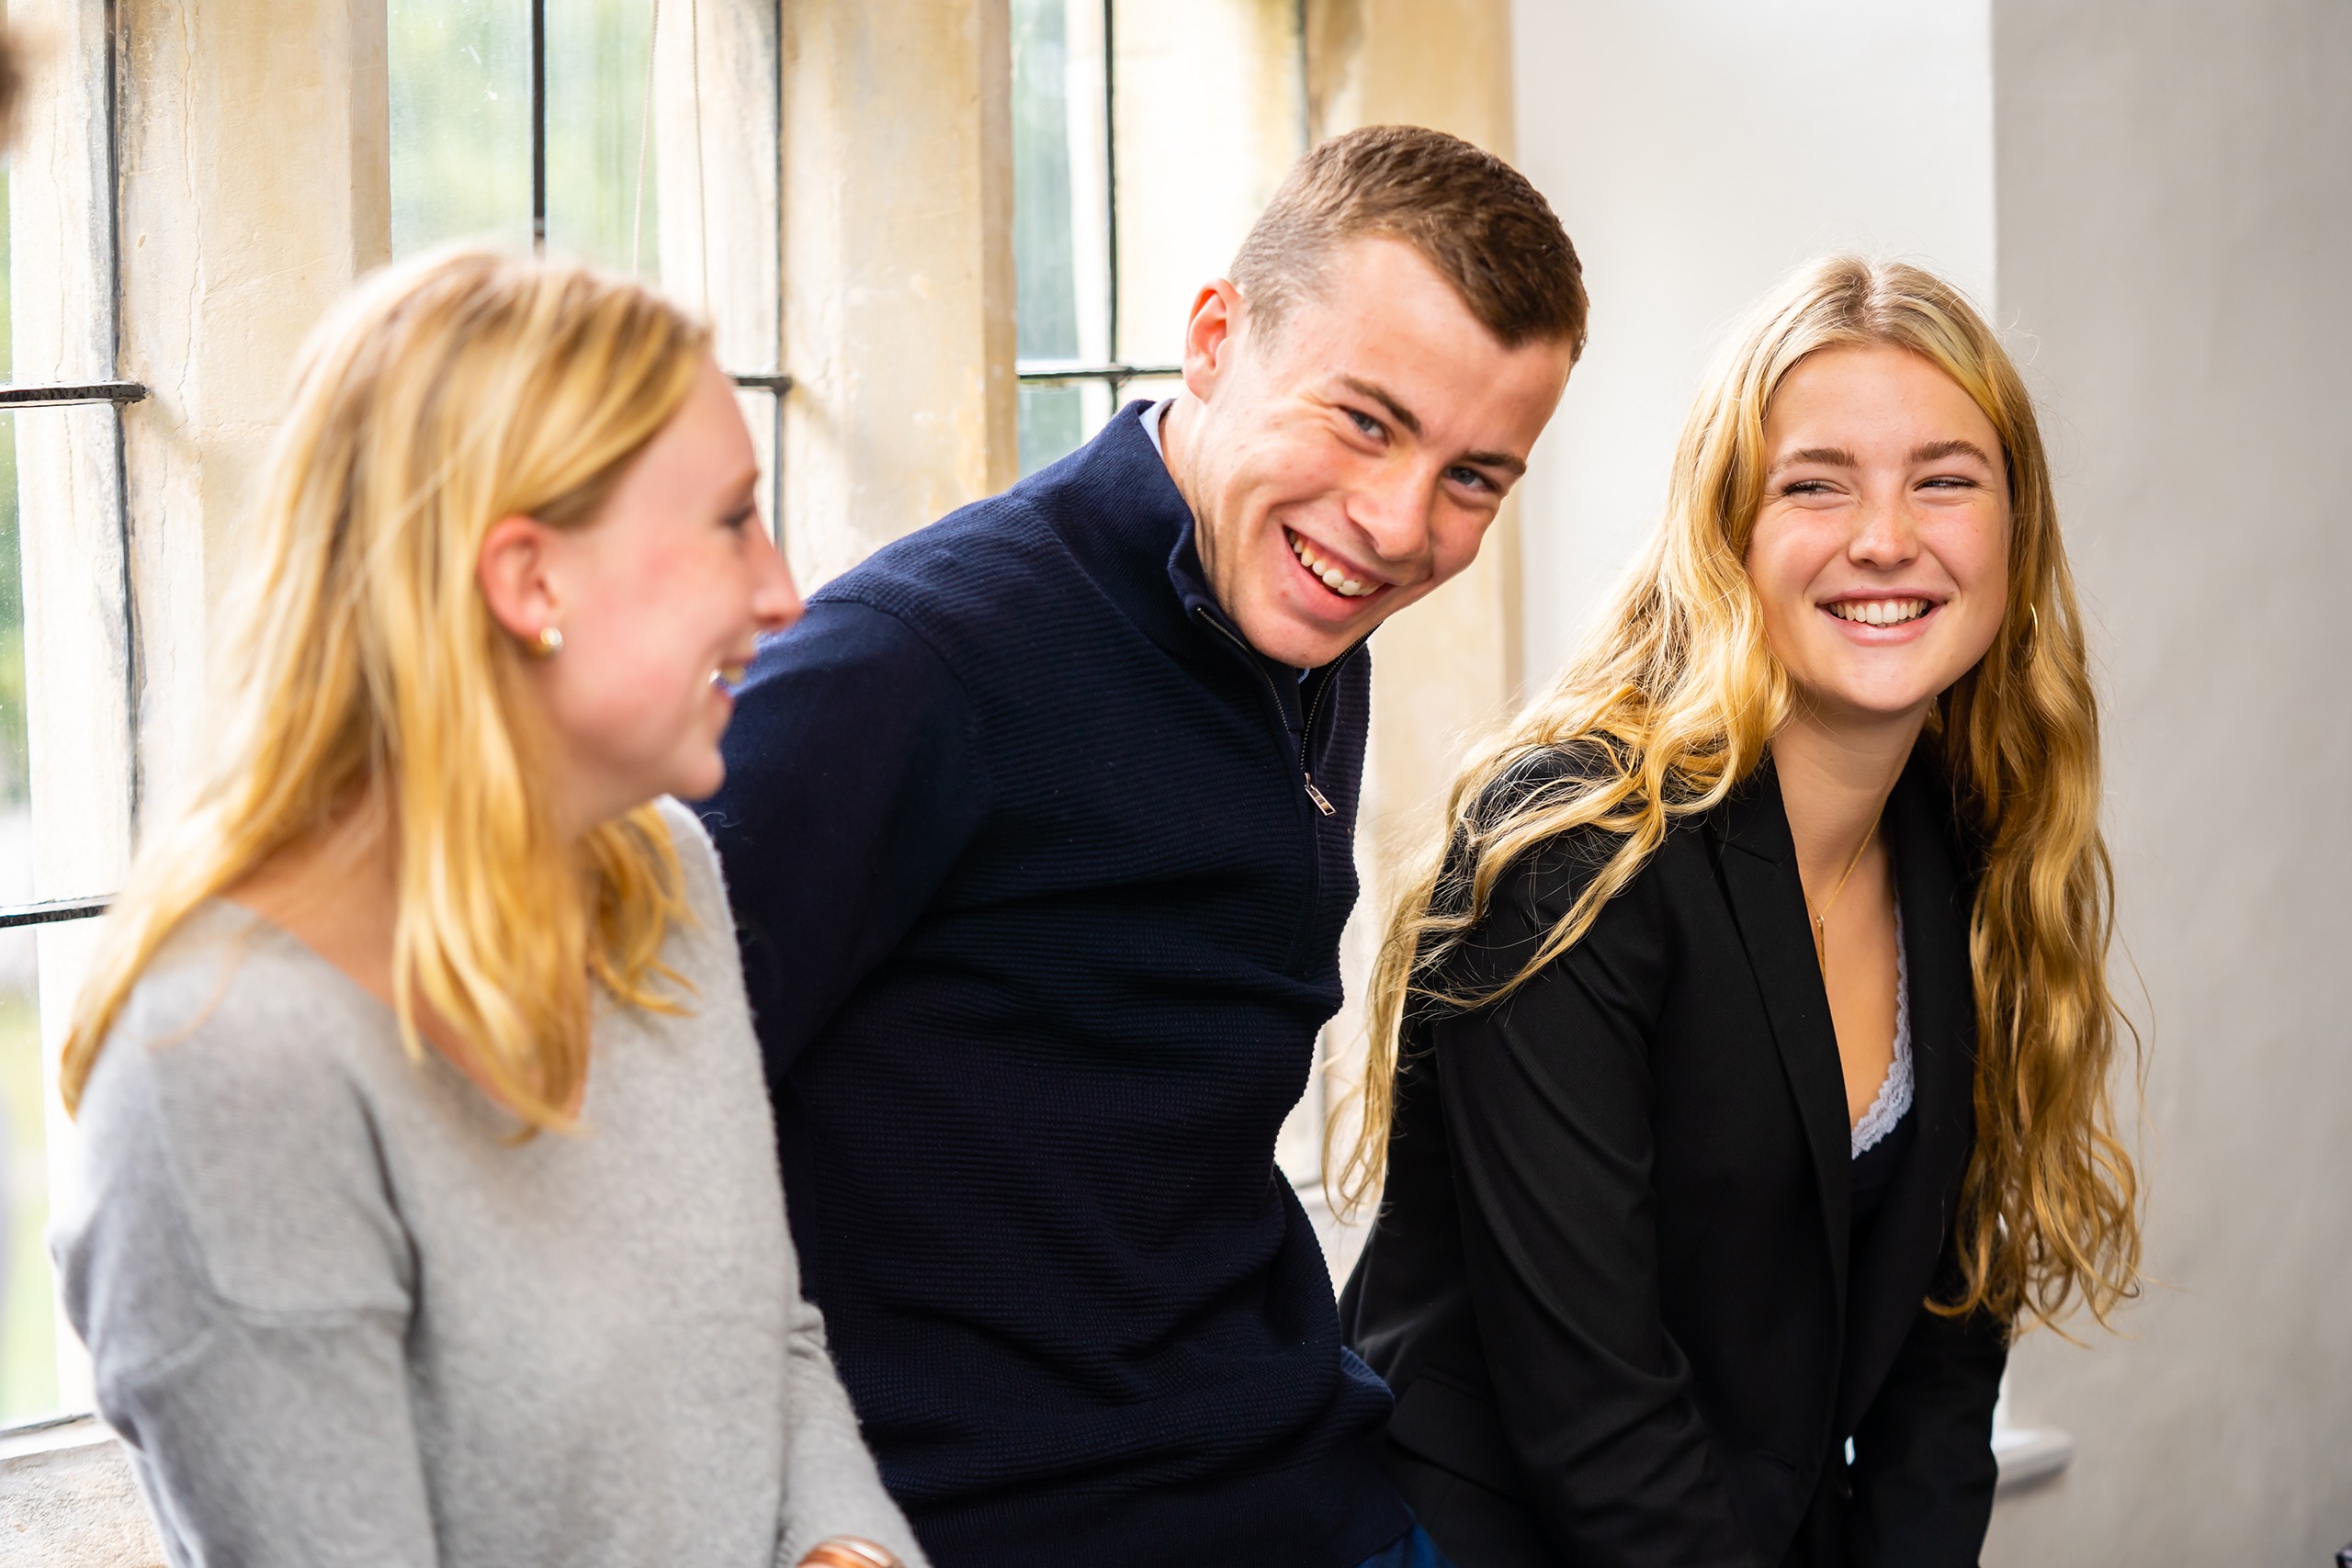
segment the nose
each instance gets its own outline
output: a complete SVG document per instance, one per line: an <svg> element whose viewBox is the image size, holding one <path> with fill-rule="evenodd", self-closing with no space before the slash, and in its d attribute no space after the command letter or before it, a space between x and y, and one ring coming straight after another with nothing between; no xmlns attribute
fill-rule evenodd
<svg viewBox="0 0 2352 1568"><path fill-rule="evenodd" d="M805 606L786 560L764 530L760 530L752 550L753 582L751 606L759 633L764 634L781 630L799 620Z"/></svg>
<svg viewBox="0 0 2352 1568"><path fill-rule="evenodd" d="M1849 557L1857 564L1880 569L1901 568L1917 557L1919 532L1909 501L1907 489L1869 499L1860 512L1857 531L1849 547Z"/></svg>
<svg viewBox="0 0 2352 1568"><path fill-rule="evenodd" d="M1436 481L1430 477L1408 471L1399 464L1396 470L1380 475L1370 486L1357 492L1347 508L1348 514L1383 564L1414 562L1427 553L1430 529L1430 513L1436 499Z"/></svg>

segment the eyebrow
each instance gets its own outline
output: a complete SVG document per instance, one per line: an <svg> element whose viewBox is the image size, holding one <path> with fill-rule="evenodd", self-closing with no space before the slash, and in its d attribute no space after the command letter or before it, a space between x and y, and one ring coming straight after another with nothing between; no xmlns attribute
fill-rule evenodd
<svg viewBox="0 0 2352 1568"><path fill-rule="evenodd" d="M1923 445L1912 453L1913 463L1928 463L1957 456L1965 456L1973 457L1989 468L1996 467L1991 457L1978 446L1965 439L1952 438Z"/></svg>
<svg viewBox="0 0 2352 1568"><path fill-rule="evenodd" d="M1423 426L1417 416L1384 389L1355 377L1342 374L1339 378L1341 384L1363 397L1379 403L1401 427L1418 439L1424 435ZM1506 453L1488 451L1475 451L1462 455L1456 461L1462 464L1497 468L1515 478L1525 474L1526 465L1523 460Z"/></svg>
<svg viewBox="0 0 2352 1568"><path fill-rule="evenodd" d="M1348 375L1340 377L1341 384L1362 396L1380 403L1403 428L1417 438L1423 434L1423 427L1418 417L1389 393L1376 385Z"/></svg>
<svg viewBox="0 0 2352 1568"><path fill-rule="evenodd" d="M1770 472L1776 474L1788 468L1807 464L1852 468L1860 466L1851 453L1842 448L1829 447L1808 447L1788 454L1773 465Z"/></svg>
<svg viewBox="0 0 2352 1568"><path fill-rule="evenodd" d="M1973 443L1962 438L1951 438L1923 445L1912 451L1909 461L1914 464L1930 463L1956 456L1972 457L1992 468L1996 465L1983 449ZM1806 464L1852 468L1861 466L1847 449L1825 446L1805 448L1788 454L1773 466L1770 471L1776 474L1788 468Z"/></svg>

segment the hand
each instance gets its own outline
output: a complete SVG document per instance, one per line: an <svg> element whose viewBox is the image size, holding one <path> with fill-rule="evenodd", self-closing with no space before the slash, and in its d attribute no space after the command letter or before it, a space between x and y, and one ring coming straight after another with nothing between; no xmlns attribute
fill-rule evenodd
<svg viewBox="0 0 2352 1568"><path fill-rule="evenodd" d="M801 1559L798 1568L903 1568L900 1559L886 1549L861 1538L838 1536L828 1538L813 1546Z"/></svg>

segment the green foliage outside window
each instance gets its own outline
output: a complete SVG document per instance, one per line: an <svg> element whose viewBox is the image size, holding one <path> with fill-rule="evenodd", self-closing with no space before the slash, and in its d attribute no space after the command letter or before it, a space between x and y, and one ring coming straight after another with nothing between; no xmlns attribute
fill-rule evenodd
<svg viewBox="0 0 2352 1568"><path fill-rule="evenodd" d="M476 239L519 250L531 243L529 8L518 0L393 0L389 7L393 250L400 255L447 240ZM548 195L549 250L619 269L659 277L656 153L646 130L653 0L568 0L547 9ZM644 191L638 197L641 156Z"/></svg>

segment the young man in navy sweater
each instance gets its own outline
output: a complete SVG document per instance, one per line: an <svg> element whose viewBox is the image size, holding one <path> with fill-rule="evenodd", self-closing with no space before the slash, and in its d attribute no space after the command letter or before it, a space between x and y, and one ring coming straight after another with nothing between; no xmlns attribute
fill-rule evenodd
<svg viewBox="0 0 2352 1568"><path fill-rule="evenodd" d="M704 810L724 857L776 1108L792 1224L808 1289L885 1478L939 1567L1338 1568L1436 1561L1366 1442L1390 1411L1386 1388L1340 1344L1330 1282L1311 1224L1272 1160L1277 1128L1305 1086L1318 1029L1340 1002L1337 942L1358 889L1351 858L1374 626L1465 569L1558 400L1584 335L1585 300L1575 253L1544 199L1507 164L1441 133L1393 126L1352 133L1309 152L1192 314L1180 396L1125 409L1080 452L881 551L813 596L805 619L762 651L726 741L728 785Z"/></svg>

